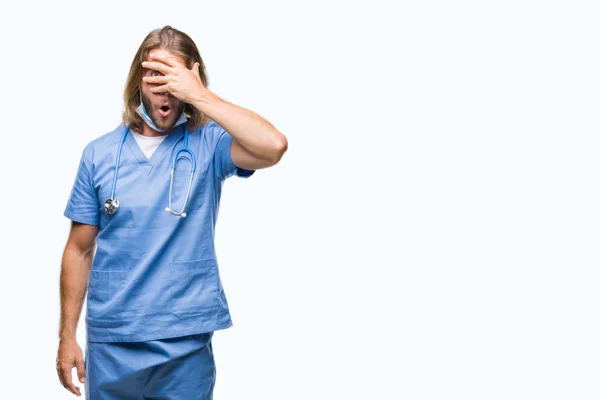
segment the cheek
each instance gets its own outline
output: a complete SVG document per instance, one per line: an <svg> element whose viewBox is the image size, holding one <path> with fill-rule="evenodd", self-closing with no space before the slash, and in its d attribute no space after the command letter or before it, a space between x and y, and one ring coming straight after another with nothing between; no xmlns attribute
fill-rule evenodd
<svg viewBox="0 0 600 400"><path fill-rule="evenodd" d="M150 85L147 83L146 82L142 82L140 87L143 94L147 96L150 92Z"/></svg>
<svg viewBox="0 0 600 400"><path fill-rule="evenodd" d="M143 95L151 101L155 101L156 97L160 95L159 93L152 92L151 89L152 89L159 86L160 85L146 83L142 83L141 88Z"/></svg>
<svg viewBox="0 0 600 400"><path fill-rule="evenodd" d="M173 96L170 96L170 101L173 109L178 110L184 109L185 103L177 99Z"/></svg>

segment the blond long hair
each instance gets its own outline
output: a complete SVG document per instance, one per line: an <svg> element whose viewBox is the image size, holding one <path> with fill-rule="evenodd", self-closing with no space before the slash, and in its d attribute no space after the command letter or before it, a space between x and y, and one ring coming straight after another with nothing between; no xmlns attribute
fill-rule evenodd
<svg viewBox="0 0 600 400"><path fill-rule="evenodd" d="M187 68L191 69L195 62L199 62L199 76L204 87L208 88L208 78L203 60L195 43L186 33L167 25L162 28L153 30L145 37L133 59L125 86L124 95L124 110L122 116L122 122L126 125L139 132L143 131L143 120L135 111L140 104L140 94L142 74L142 68L141 63L146 60L150 50L161 48L167 50L176 55L182 57ZM191 131L207 123L209 118L190 104L185 104L183 111L188 118L188 129Z"/></svg>

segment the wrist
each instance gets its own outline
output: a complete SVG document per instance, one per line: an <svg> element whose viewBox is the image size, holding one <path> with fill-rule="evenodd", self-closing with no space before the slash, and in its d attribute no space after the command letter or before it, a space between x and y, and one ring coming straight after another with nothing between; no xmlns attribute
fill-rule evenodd
<svg viewBox="0 0 600 400"><path fill-rule="evenodd" d="M208 114L209 110L220 100L218 96L209 90L205 89L197 95L194 99L191 104L197 109L204 114Z"/></svg>
<svg viewBox="0 0 600 400"><path fill-rule="evenodd" d="M72 341L76 340L76 335L74 332L70 332L64 331L66 332L61 332L59 335L59 341L61 342Z"/></svg>

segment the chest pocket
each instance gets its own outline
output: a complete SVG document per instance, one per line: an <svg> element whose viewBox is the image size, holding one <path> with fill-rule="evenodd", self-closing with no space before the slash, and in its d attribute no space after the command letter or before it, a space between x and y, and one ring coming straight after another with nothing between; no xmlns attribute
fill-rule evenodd
<svg viewBox="0 0 600 400"><path fill-rule="evenodd" d="M197 161L197 167L192 179L189 197L185 210L198 210L207 202L206 198L208 185L212 184L208 174L208 165ZM173 177L173 184L171 192L171 204L174 209L180 211L185 201L192 171L191 162L186 159L180 159L177 164Z"/></svg>

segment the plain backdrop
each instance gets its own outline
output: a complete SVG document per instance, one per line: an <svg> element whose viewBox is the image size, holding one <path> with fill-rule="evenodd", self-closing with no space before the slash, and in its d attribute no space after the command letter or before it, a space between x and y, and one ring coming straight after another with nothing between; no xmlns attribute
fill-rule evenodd
<svg viewBox="0 0 600 400"><path fill-rule="evenodd" d="M67 399L75 397L61 387L54 368L58 339L60 261L71 223L63 215L83 146L120 124L122 92L132 58L147 32L168 24L189 34L197 43L209 73L210 89L224 99L261 114L287 136L290 147L279 164L244 180L232 176L225 183L216 233L217 254L234 326L216 333L213 339L217 369L215 399L528 399L598 399L600 395L599 262L599 29L597 3L590 1L269 1L17 2L3 8L0 18L1 135L0 168L3 214L0 223L0 284L2 364L0 399ZM78 334L81 347L85 338L82 313Z"/></svg>

